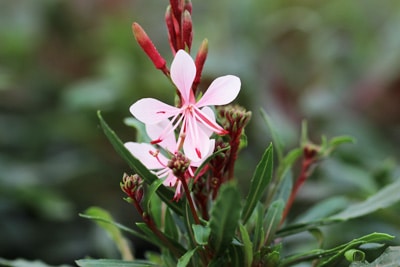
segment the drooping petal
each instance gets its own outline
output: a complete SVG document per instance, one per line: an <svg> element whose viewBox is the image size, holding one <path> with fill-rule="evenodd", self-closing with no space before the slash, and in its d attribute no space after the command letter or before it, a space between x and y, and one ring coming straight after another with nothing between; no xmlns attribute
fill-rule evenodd
<svg viewBox="0 0 400 267"><path fill-rule="evenodd" d="M240 90L241 82L239 78L235 76L231 75L227 75L218 78L213 81L207 90L202 97L196 104L197 107L201 107L211 105L224 105L229 103L233 101L237 96Z"/></svg>
<svg viewBox="0 0 400 267"><path fill-rule="evenodd" d="M152 152L156 152L155 148L149 144L145 143L128 142L124 144L126 148L130 151L132 155L143 163L144 166L150 170L155 170L165 168L165 165L168 161L166 157L161 154L158 154L158 159L150 153Z"/></svg>
<svg viewBox="0 0 400 267"><path fill-rule="evenodd" d="M196 73L196 68L193 60L190 55L183 50L179 50L176 54L174 59L171 65L171 71L170 69L171 78L181 94L185 104L190 102L192 93L191 89Z"/></svg>
<svg viewBox="0 0 400 267"><path fill-rule="evenodd" d="M130 112L139 120L144 123L149 124L155 124L172 116L179 113L179 109L164 103L156 99L150 98L143 98L134 103L130 108Z"/></svg>

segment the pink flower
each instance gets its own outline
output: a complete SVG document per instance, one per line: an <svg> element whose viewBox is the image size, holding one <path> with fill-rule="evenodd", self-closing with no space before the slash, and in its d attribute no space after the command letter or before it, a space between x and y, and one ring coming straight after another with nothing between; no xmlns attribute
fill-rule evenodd
<svg viewBox="0 0 400 267"><path fill-rule="evenodd" d="M224 105L233 101L239 93L241 83L238 77L231 75L222 76L214 80L201 98L197 102L191 88L196 74L196 68L193 59L183 50L179 50L176 55L172 63L170 72L172 81L176 86L180 94L182 106L178 107L171 106L153 98L144 98L134 103L130 108L131 113L139 120L147 125L155 124L168 118L172 118L169 125L159 133L157 138L152 141L152 144L160 143L180 125L179 146L183 141L183 149L185 154L189 159L198 161L204 159L206 155L210 153L209 138L212 132L222 135L227 133L215 120L209 113L207 106L220 105Z"/></svg>
<svg viewBox="0 0 400 267"><path fill-rule="evenodd" d="M163 184L170 187L176 187L175 191L174 200L179 200L182 194L182 182L176 177L168 166L169 159L160 152L160 151L150 144L146 143L128 142L123 145L129 150L132 155L142 162L143 165L154 173L159 179L164 179ZM177 145L174 134L172 133L165 138L162 143L158 144L169 153L175 153ZM165 128L168 122L164 120L157 124L147 126L146 129L150 137L161 130ZM200 166L203 161L199 161L195 162L191 161L187 173L188 178L192 177L193 179L195 169ZM210 153L206 155L208 157L211 153L215 145L215 140L212 139L208 142Z"/></svg>

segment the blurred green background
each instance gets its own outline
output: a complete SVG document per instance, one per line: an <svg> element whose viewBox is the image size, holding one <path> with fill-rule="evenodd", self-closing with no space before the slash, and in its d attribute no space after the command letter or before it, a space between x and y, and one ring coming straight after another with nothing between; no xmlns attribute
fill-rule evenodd
<svg viewBox="0 0 400 267"><path fill-rule="evenodd" d="M137 45L131 32L131 22L136 21L142 25L166 59L172 62L164 22L164 14L168 0L13 0L0 3L0 257L9 258L41 259L51 264L72 263L76 259L86 257L118 257L117 253L103 232L92 223L77 216L92 204L108 209L119 222L131 226L137 218L134 209L123 201L119 185L123 172L129 172L127 165L118 157L99 128L96 111L101 109L105 119L124 141L135 140L135 131L123 124L123 119L129 116L129 106L141 97L153 97L173 103L173 91L165 77L155 69ZM312 204L330 196L343 195L352 200L363 199L399 176L400 136L400 1L381 1L255 0L251 1L229 0L193 0L194 37L193 56L204 38L209 39L209 56L204 69L204 80L209 81L223 74L234 74L242 78L242 90L237 102L253 112L253 118L247 130L249 146L242 153L238 166L237 176L245 186L264 148L271 140L266 127L259 114L261 107L271 115L286 146L290 148L298 144L301 121L307 119L312 140L318 144L323 133L329 137L346 134L356 137L357 145L345 145L337 151L333 159L323 162L300 193L294 213L299 214ZM328 245L375 231L386 232L400 237L399 205L344 225L326 228ZM136 253L140 257L148 246L132 239Z"/></svg>

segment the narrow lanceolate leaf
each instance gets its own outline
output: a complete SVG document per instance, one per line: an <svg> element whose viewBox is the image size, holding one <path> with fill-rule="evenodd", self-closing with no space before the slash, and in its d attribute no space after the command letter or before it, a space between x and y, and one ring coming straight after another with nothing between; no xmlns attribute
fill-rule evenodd
<svg viewBox="0 0 400 267"><path fill-rule="evenodd" d="M193 255L197 249L198 248L194 248L194 249L188 251L180 258L179 258L178 262L177 267L186 267L188 264Z"/></svg>
<svg viewBox="0 0 400 267"><path fill-rule="evenodd" d="M264 153L261 160L258 164L251 180L250 188L243 210L242 216L243 224L245 224L251 215L257 203L261 198L263 193L269 184L271 180L272 176L273 164L273 151L272 144L270 144Z"/></svg>
<svg viewBox="0 0 400 267"><path fill-rule="evenodd" d="M107 223L103 222L97 221L97 223L101 228L107 232L116 245L120 253L121 253L122 259L127 260L131 260L133 259L133 255L131 253L130 248L127 241L123 236L119 228L112 224ZM94 216L98 216L107 219L105 220L113 221L113 219L111 215L105 210L98 207L91 207L84 212L88 215Z"/></svg>
<svg viewBox="0 0 400 267"><path fill-rule="evenodd" d="M151 262L142 260L129 261L125 261L112 259L82 259L76 261L76 264L81 267L154 267L159 266Z"/></svg>
<svg viewBox="0 0 400 267"><path fill-rule="evenodd" d="M385 187L364 201L350 206L346 209L339 213L328 218L329 219L335 219L346 220L359 217L376 211L380 209L388 207L400 201L400 180L397 181Z"/></svg>
<svg viewBox="0 0 400 267"><path fill-rule="evenodd" d="M115 133L108 125L104 120L101 115L99 110L97 114L100 121L100 124L106 136L113 146L116 151L128 164L137 174L149 184L153 184L152 183L159 178L152 173L136 158L126 149L123 143ZM157 193L164 202L179 215L183 215L183 209L181 205L177 202L171 201L173 198L173 192L167 189L165 186L161 185L157 190Z"/></svg>
<svg viewBox="0 0 400 267"><path fill-rule="evenodd" d="M252 265L253 257L253 246L251 242L250 237L246 228L241 224L239 226L241 237L243 243L244 259L244 266L250 267Z"/></svg>
<svg viewBox="0 0 400 267"><path fill-rule="evenodd" d="M265 219L265 229L266 233L265 244L268 245L272 241L275 236L275 233L279 226L282 216L283 211L285 204L285 202L281 199L280 199L273 202L268 209Z"/></svg>
<svg viewBox="0 0 400 267"><path fill-rule="evenodd" d="M240 195L237 188L235 184L231 183L227 183L222 186L213 206L211 212L210 225L211 231L210 235L209 244L212 249L217 257L221 255L228 247L232 241L237 227L240 216L241 207L240 199Z"/></svg>

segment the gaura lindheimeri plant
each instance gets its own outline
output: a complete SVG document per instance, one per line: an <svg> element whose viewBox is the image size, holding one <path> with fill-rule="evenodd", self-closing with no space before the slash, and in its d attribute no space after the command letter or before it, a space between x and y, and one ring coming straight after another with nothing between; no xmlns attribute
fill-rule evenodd
<svg viewBox="0 0 400 267"><path fill-rule="evenodd" d="M165 17L173 60L170 64L162 57L149 37L137 22L132 25L133 33L138 43L157 69L170 80L171 99L176 98L176 103L164 103L151 97L132 101L130 125L136 128L138 140L122 142L98 113L101 125L106 135L116 150L132 169L132 173L123 175L121 189L128 196L124 199L135 208L143 221L136 223L138 230L134 230L113 221L107 212L99 208L90 208L81 216L95 220L109 232L121 253L122 259L84 259L76 261L79 266L266 266L290 266L305 262L312 266L376 266L393 262L395 258L400 256L399 248L390 247L377 259L375 265L366 263L371 247L365 245L371 243L383 251L376 243L390 240L395 237L382 233L373 233L332 248L323 248L320 226L341 222L362 216L400 201L400 183L398 182L384 188L363 202L338 207L328 201L320 203L302 215L303 220L288 221L288 215L299 191L317 165L329 156L338 145L354 141L351 137L343 136L327 139L323 136L321 145L311 143L308 139L306 123L303 127L300 146L287 152L279 140L279 136L266 112L260 111L271 132L272 142L266 149L255 169L247 170L248 176L239 179L249 184L247 191L240 190L234 171L238 154L246 145L245 128L251 117L251 112L236 104L231 104L238 96L241 86L241 80L232 74L217 78L208 86L201 85L201 75L208 53L208 43L205 39L193 59L191 50L193 34L192 5L189 0L170 0ZM160 251L147 253L145 259L136 259L121 232L131 234L157 246ZM293 253L287 250L288 236L310 231L316 239L314 249Z"/></svg>

